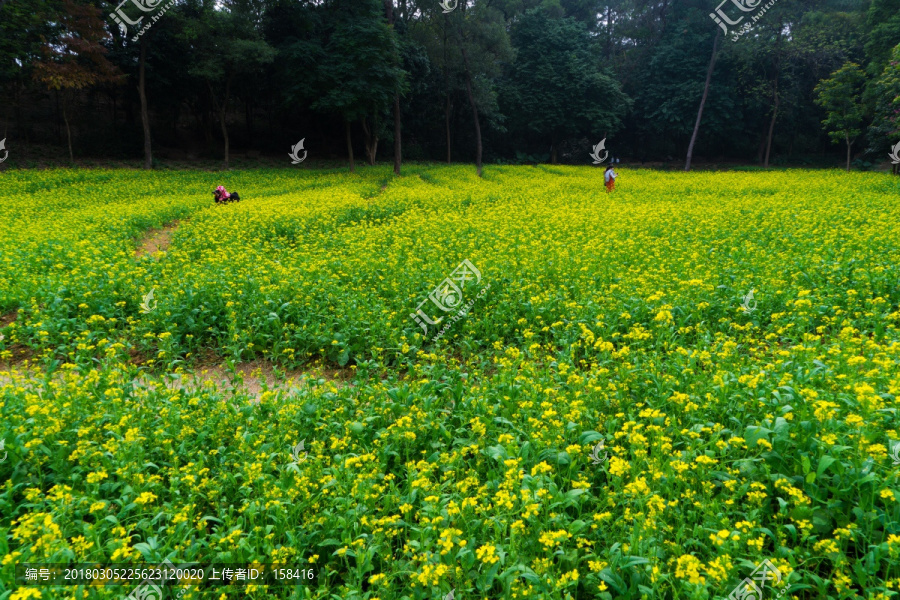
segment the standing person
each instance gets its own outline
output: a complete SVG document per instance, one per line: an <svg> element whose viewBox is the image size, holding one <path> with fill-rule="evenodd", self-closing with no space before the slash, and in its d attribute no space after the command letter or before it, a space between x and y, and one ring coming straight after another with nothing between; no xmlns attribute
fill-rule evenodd
<svg viewBox="0 0 900 600"><path fill-rule="evenodd" d="M612 192L615 188L615 181L617 174L613 169L612 165L607 165L604 176L607 192L608 193Z"/></svg>

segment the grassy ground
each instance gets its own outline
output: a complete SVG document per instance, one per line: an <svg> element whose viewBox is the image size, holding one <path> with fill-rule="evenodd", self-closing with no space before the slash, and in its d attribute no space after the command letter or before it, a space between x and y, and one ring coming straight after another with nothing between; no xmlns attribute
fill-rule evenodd
<svg viewBox="0 0 900 600"><path fill-rule="evenodd" d="M888 175L796 170L759 173L670 173L622 169L618 190L607 196L598 169L555 166L486 168L483 181L470 168L417 165L395 179L387 166L360 172L268 169L234 172L91 170L8 171L2 175L0 241L0 431L8 456L0 465L0 599L28 597L39 589L13 584L14 564L41 561L276 563L315 570L315 582L308 586L237 589L175 588L181 597L404 598L501 598L710 598L727 596L766 559L779 571L765 597L889 599L900 589L900 457L896 395L900 389L900 232L899 183ZM130 587L40 588L43 598L122 597ZM221 183L240 192L243 203L213 207L210 192ZM193 379L189 373L213 366L217 374ZM419 306L433 325L410 317ZM453 277L467 259L469 279ZM260 367L251 383L247 365Z"/></svg>

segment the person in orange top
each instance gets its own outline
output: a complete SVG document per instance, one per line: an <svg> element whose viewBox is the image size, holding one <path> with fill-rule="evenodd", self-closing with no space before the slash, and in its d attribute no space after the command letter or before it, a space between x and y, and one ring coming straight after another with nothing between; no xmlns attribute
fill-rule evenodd
<svg viewBox="0 0 900 600"><path fill-rule="evenodd" d="M612 192L615 188L615 181L617 174L613 169L612 165L607 165L604 176L606 185L606 188L608 193Z"/></svg>

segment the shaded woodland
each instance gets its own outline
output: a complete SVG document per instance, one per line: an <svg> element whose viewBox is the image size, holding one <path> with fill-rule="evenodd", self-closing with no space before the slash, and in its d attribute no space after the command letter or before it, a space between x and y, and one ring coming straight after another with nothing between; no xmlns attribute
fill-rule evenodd
<svg viewBox="0 0 900 600"><path fill-rule="evenodd" d="M121 4L75 0L8 0L0 4L0 137L12 153L19 146L46 144L65 148L68 157L142 158L149 169L160 159L215 158L227 166L232 156L284 156L302 139L310 157L360 162L422 160L494 163L553 162L588 165L590 148L603 138L612 155L634 162L720 160L767 166L844 164L864 168L888 161L888 153L900 140L900 0L777 0L739 39L725 33L710 15L721 5L708 0L454 0L266 0L195 1L130 0Z"/></svg>

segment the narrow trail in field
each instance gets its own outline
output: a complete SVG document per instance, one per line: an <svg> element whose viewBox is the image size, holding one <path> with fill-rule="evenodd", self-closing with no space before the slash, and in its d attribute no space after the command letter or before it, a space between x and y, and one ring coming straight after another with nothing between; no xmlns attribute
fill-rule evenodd
<svg viewBox="0 0 900 600"><path fill-rule="evenodd" d="M148 231L138 244L135 253L137 258L148 255L152 256L157 252L166 251L171 243L172 235L179 225L179 221L175 221L159 229Z"/></svg>
<svg viewBox="0 0 900 600"><path fill-rule="evenodd" d="M264 385L272 390L289 390L304 386L305 381L322 379L339 387L351 386L352 371L346 370L329 369L320 367L307 370L281 370L283 378L276 376L274 364L266 360L257 360L236 365L235 372L240 375L243 385L235 386L227 366L222 364L214 364L206 366L195 366L188 380L195 379L202 382L209 380L216 384L218 389L229 391L242 390L252 395L260 395Z"/></svg>
<svg viewBox="0 0 900 600"><path fill-rule="evenodd" d="M237 364L234 376L224 364L213 364L193 367L192 371L176 377L168 376L164 377L140 375L133 380L134 386L149 389L160 389L164 387L172 390L197 391L210 383L223 394L223 399L230 399L240 392L250 404L258 404L264 387L272 391L292 393L318 382L333 384L336 388L353 387L352 371L317 367L312 367L308 370L281 370L281 376L276 375L274 364L265 360L257 360L252 362ZM0 363L0 390L5 385L43 380L46 372L40 367L22 359L11 363ZM52 378L57 382L63 382L62 372L57 371Z"/></svg>
<svg viewBox="0 0 900 600"><path fill-rule="evenodd" d="M0 370L13 367L22 363L33 356L33 352L28 348L19 344L13 344L6 349L11 352L12 356L4 361L0 361ZM13 323L18 318L18 311L12 311L6 314L0 315L0 331Z"/></svg>

